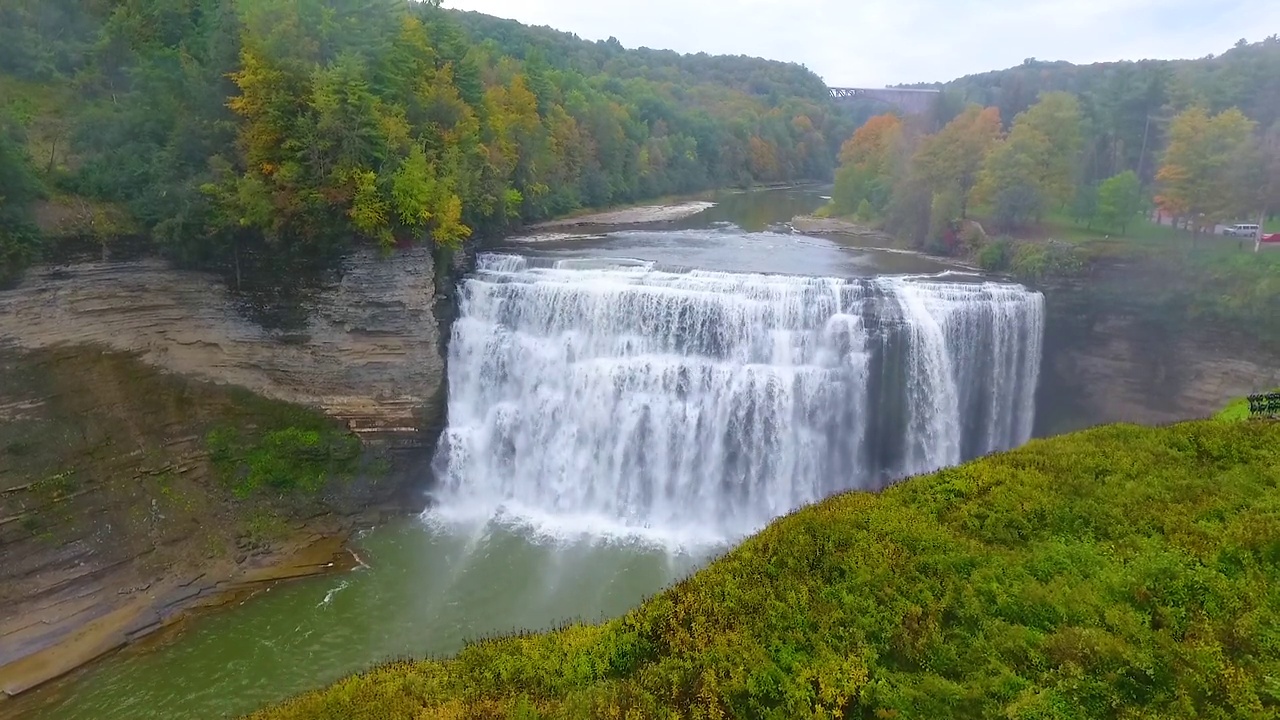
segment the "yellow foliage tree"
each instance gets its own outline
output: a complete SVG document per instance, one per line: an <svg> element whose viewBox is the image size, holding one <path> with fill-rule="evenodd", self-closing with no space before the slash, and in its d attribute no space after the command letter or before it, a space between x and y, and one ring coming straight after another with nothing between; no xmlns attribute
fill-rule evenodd
<svg viewBox="0 0 1280 720"><path fill-rule="evenodd" d="M1195 106L1177 115L1170 125L1168 146L1156 178L1160 188L1155 201L1162 211L1174 216L1189 219L1197 233L1231 217L1237 210L1237 195L1241 189L1232 178L1238 177L1234 165L1243 155L1250 142L1255 124L1234 107L1212 117L1204 107Z"/></svg>
<svg viewBox="0 0 1280 720"><path fill-rule="evenodd" d="M960 204L959 212L962 218L967 215L968 199L977 182L984 162L1001 135L1001 123L998 108L985 108L973 103L938 133L925 139L913 160L913 169L930 187L935 195L952 192Z"/></svg>

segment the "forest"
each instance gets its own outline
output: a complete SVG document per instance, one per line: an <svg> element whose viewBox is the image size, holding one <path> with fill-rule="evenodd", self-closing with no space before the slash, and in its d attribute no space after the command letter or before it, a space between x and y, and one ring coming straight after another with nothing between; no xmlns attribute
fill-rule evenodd
<svg viewBox="0 0 1280 720"><path fill-rule="evenodd" d="M954 254L978 249L960 245L981 242L976 233L963 233L963 223L976 211L994 231L1015 232L1040 224L1049 214L1063 214L1082 224L1122 234L1143 210L1158 210L1199 234L1216 225L1280 213L1280 39L1274 36L1257 44L1240 44L1221 57L1179 62L1151 61L1080 66L1029 61L1020 68L961 79L944 87L937 117L906 119L891 113L871 117L842 148L832 212L879 221L890 232L931 250Z"/></svg>
<svg viewBox="0 0 1280 720"><path fill-rule="evenodd" d="M17 0L0 10L0 283L42 255L51 236L144 236L152 249L184 265L222 265L246 252L301 259L340 251L357 243L395 244L426 241L448 249L468 237L575 211L712 188L831 178L837 149L854 126L828 99L821 79L798 65L752 59L624 49L615 40L591 43L567 34L406 0Z"/></svg>
<svg viewBox="0 0 1280 720"><path fill-rule="evenodd" d="M1088 127L1087 140L1081 147L1083 169L1093 181L1112 176L1131 168L1145 185L1152 182L1163 146L1161 139L1177 110L1199 104L1214 114L1236 107L1265 130L1280 120L1280 36L1273 35L1260 42L1241 41L1222 54L1191 60L1137 60L1084 65L1028 59L1017 67L968 76L947 83L909 87L934 87L942 90L938 126L945 124L971 103L996 108L1006 125L1035 103L1044 92L1066 92L1076 96Z"/></svg>

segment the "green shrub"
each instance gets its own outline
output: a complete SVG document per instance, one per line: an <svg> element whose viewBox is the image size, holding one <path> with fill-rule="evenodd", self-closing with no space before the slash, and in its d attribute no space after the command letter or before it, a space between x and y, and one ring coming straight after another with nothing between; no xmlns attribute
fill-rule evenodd
<svg viewBox="0 0 1280 720"><path fill-rule="evenodd" d="M880 494L842 494L778 520L729 554L614 621L473 643L449 661L394 662L260 712L256 720L543 717L548 718L1273 718L1280 709L1280 423L1203 421L1159 428L1118 425L1031 443L1022 448L904 482Z"/></svg>
<svg viewBox="0 0 1280 720"><path fill-rule="evenodd" d="M1013 243L1008 237L1001 237L984 245L978 253L977 260L980 267L986 270L994 272L1002 272L1008 270L1013 256Z"/></svg>
<svg viewBox="0 0 1280 720"><path fill-rule="evenodd" d="M1048 277L1068 277L1080 274L1086 266L1085 258L1078 248L1072 245L1050 241L1045 243L1023 243L1016 246L1010 264L1010 270L1020 278L1028 280L1038 280Z"/></svg>
<svg viewBox="0 0 1280 720"><path fill-rule="evenodd" d="M316 492L331 478L348 479L354 474L362 450L358 439L327 422L318 422L309 427L289 426L277 428L242 428L228 424L211 430L206 436L206 444L219 477L241 498L247 497L260 488L269 488L283 492Z"/></svg>
<svg viewBox="0 0 1280 720"><path fill-rule="evenodd" d="M858 220L865 222L872 220L874 216L874 210L868 200L865 198L862 199L857 208L856 216Z"/></svg>

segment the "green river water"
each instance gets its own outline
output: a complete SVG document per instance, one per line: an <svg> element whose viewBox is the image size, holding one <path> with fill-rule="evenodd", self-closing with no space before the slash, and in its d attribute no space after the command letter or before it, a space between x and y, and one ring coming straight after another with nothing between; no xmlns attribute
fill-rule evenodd
<svg viewBox="0 0 1280 720"><path fill-rule="evenodd" d="M437 529L415 519L369 532L357 544L357 553L366 566L349 573L281 584L242 603L239 607L211 612L154 642L127 649L17 703L24 717L52 720L126 720L234 717L296 693L312 689L384 659L454 653L468 640L522 628L547 628L572 619L594 620L619 615L653 592L695 569L704 558L635 546L592 542L542 544L494 527L469 531Z"/></svg>

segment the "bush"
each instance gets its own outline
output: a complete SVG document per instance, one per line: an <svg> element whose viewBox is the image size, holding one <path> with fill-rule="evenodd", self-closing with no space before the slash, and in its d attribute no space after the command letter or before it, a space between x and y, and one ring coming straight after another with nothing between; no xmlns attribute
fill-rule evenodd
<svg viewBox="0 0 1280 720"><path fill-rule="evenodd" d="M24 271L40 257L42 246L41 238L35 229L26 225L14 225L10 227L4 227L4 222L0 219L0 290L16 284L21 278Z"/></svg>
<svg viewBox="0 0 1280 720"><path fill-rule="evenodd" d="M206 436L206 443L219 478L240 498L246 498L262 487L284 492L316 492L330 479L348 479L354 475L361 452L359 440L328 422L319 422L306 427L293 426L248 429L227 425L213 429Z"/></svg>
<svg viewBox="0 0 1280 720"><path fill-rule="evenodd" d="M1046 440L906 482L879 494L842 494L781 519L721 559L613 622L473 643L450 661L395 662L260 712L256 720L545 717L550 718L704 717L767 718L1267 718L1280 712L1280 440L1280 423L1205 421L1158 428L1116 425Z"/></svg>
<svg viewBox="0 0 1280 720"><path fill-rule="evenodd" d="M977 256L979 266L987 271L1000 272L1008 270L1013 256L1013 243L1008 237L1001 237L983 246Z"/></svg>
<svg viewBox="0 0 1280 720"><path fill-rule="evenodd" d="M1010 264L1010 270L1021 279L1030 280L1039 280L1049 277L1068 277L1080 274L1086 266L1085 258L1075 246L1051 241L1044 243L1021 243L1015 249Z"/></svg>
<svg viewBox="0 0 1280 720"><path fill-rule="evenodd" d="M874 211L869 201L864 198L858 205L856 216L858 220L865 222L872 220L874 216Z"/></svg>

